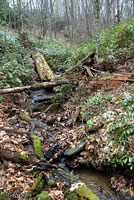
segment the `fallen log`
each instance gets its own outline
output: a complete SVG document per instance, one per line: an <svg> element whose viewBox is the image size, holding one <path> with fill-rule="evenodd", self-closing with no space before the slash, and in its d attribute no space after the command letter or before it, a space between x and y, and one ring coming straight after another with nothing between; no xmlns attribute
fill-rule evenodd
<svg viewBox="0 0 134 200"><path fill-rule="evenodd" d="M61 80L57 81L45 82L40 83L36 83L32 85L25 86L12 88L2 89L0 89L0 94L14 93L21 92L28 90L32 90L42 88L51 88L55 86L62 85L60 84L65 84L69 83L69 80Z"/></svg>
<svg viewBox="0 0 134 200"><path fill-rule="evenodd" d="M54 76L54 75L51 69L45 59L41 53L37 52L33 52L32 55L33 60L34 60L36 70L42 82L43 81L47 81L52 80L52 79Z"/></svg>
<svg viewBox="0 0 134 200"><path fill-rule="evenodd" d="M14 134L14 133L18 135L23 135L21 136L26 135L29 137L30 137L31 133L27 131L27 132L22 131L18 131L14 129L8 129L0 126L0 130L5 131L5 132L10 134Z"/></svg>
<svg viewBox="0 0 134 200"><path fill-rule="evenodd" d="M0 158L4 160L8 160L18 163L25 164L29 164L30 163L30 159L29 159L28 155L22 153L15 151L17 152L13 152L9 150L5 149L1 147L0 148Z"/></svg>

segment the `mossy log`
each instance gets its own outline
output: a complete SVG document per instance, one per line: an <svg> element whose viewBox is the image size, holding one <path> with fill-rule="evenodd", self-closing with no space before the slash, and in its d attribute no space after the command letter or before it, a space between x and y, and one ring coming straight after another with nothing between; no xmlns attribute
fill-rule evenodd
<svg viewBox="0 0 134 200"><path fill-rule="evenodd" d="M38 194L40 191L41 193L42 188L43 190L44 183L43 174L39 174L35 180L35 182L31 188L30 193L33 197L34 196Z"/></svg>
<svg viewBox="0 0 134 200"><path fill-rule="evenodd" d="M42 54L38 52L34 52L33 54L32 52L32 57L34 61L36 69L36 72L37 70L39 76L42 81L46 81L51 80L54 76L54 75L51 69L45 59Z"/></svg>
<svg viewBox="0 0 134 200"><path fill-rule="evenodd" d="M12 152L10 151L0 147L0 158L7 160L9 160L17 163L28 164L30 163L28 155L24 154L20 152Z"/></svg>
<svg viewBox="0 0 134 200"><path fill-rule="evenodd" d="M32 90L42 88L52 88L56 86L69 83L70 82L66 79L65 81L65 79L63 80L53 81L49 82L35 83L36 84L26 86L18 87L4 89L0 89L0 94L15 93L22 92L28 90Z"/></svg>
<svg viewBox="0 0 134 200"><path fill-rule="evenodd" d="M30 137L33 143L34 151L36 156L40 159L45 161L46 160L43 155L42 151L42 147L41 142L38 136L34 135L31 135Z"/></svg>

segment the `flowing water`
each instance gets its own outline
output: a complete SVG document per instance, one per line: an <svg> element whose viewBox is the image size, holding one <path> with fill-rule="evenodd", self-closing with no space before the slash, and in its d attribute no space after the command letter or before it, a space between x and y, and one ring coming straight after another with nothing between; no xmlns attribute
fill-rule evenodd
<svg viewBox="0 0 134 200"><path fill-rule="evenodd" d="M74 174L83 182L97 195L100 199L101 200L133 200L133 197L128 196L124 196L120 194L115 193L110 187L110 176L101 172L96 171L95 169L89 168L81 168L76 170L75 170Z"/></svg>

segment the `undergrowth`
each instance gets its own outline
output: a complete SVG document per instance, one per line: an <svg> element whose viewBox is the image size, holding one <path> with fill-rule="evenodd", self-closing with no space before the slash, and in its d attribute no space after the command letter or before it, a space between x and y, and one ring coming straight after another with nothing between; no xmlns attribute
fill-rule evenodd
<svg viewBox="0 0 134 200"><path fill-rule="evenodd" d="M29 49L24 48L17 36L12 35L6 32L1 30L0 33L0 87L3 88L19 85L23 85L29 83L34 72L31 61L28 55ZM76 46L67 46L55 40L46 40L44 39L40 40L36 38L30 40L31 48L42 53L45 57L48 63L52 69L55 73L65 72L65 71L70 69L77 64L81 62L84 58L95 50L95 43L94 38L87 43L82 43ZM122 56L126 56L134 53L134 19L119 25L112 25L107 29L100 32L100 42L99 57L99 61L108 60L115 62L118 58L119 60Z"/></svg>
<svg viewBox="0 0 134 200"><path fill-rule="evenodd" d="M63 72L70 69L81 62L83 59L94 51L95 51L95 37L93 36L94 37L87 42L85 44L84 42L77 45L72 46L70 45L69 47L55 40L43 40L45 39L40 40L36 38L36 39L31 40L31 42L34 48L39 51L44 55L47 60L48 63L55 72ZM121 24L110 25L108 29L102 30L100 33L100 39L99 58L99 62L102 62L103 60L107 60L111 62L114 62L121 58L121 57L129 55L134 53L134 21L133 19Z"/></svg>
<svg viewBox="0 0 134 200"><path fill-rule="evenodd" d="M82 121L86 123L86 126L91 128L95 126L98 122L98 121L102 121L105 125L105 132L106 136L108 139L104 146L103 147L103 151L102 153L104 161L108 164L109 163L116 167L120 165L121 166L127 166L132 170L134 169L134 165L133 154L132 149L134 149L134 140L133 142L134 134L134 96L132 91L134 90L134 86L130 86L127 91L123 90L118 95L114 92L108 93L107 96L105 92L100 92L100 94L92 95L88 98L86 103L82 108L81 115Z"/></svg>
<svg viewBox="0 0 134 200"><path fill-rule="evenodd" d="M0 88L6 88L15 86L19 86L30 83L32 76L34 73L32 62L29 57L28 50L22 46L18 38L18 37L13 36L8 33L4 32L5 31L0 31Z"/></svg>

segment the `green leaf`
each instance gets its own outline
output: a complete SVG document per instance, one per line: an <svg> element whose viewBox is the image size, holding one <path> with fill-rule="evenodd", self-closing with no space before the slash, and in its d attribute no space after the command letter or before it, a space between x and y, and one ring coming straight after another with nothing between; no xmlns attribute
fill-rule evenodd
<svg viewBox="0 0 134 200"><path fill-rule="evenodd" d="M17 76L16 81L17 82L21 84L22 82Z"/></svg>

